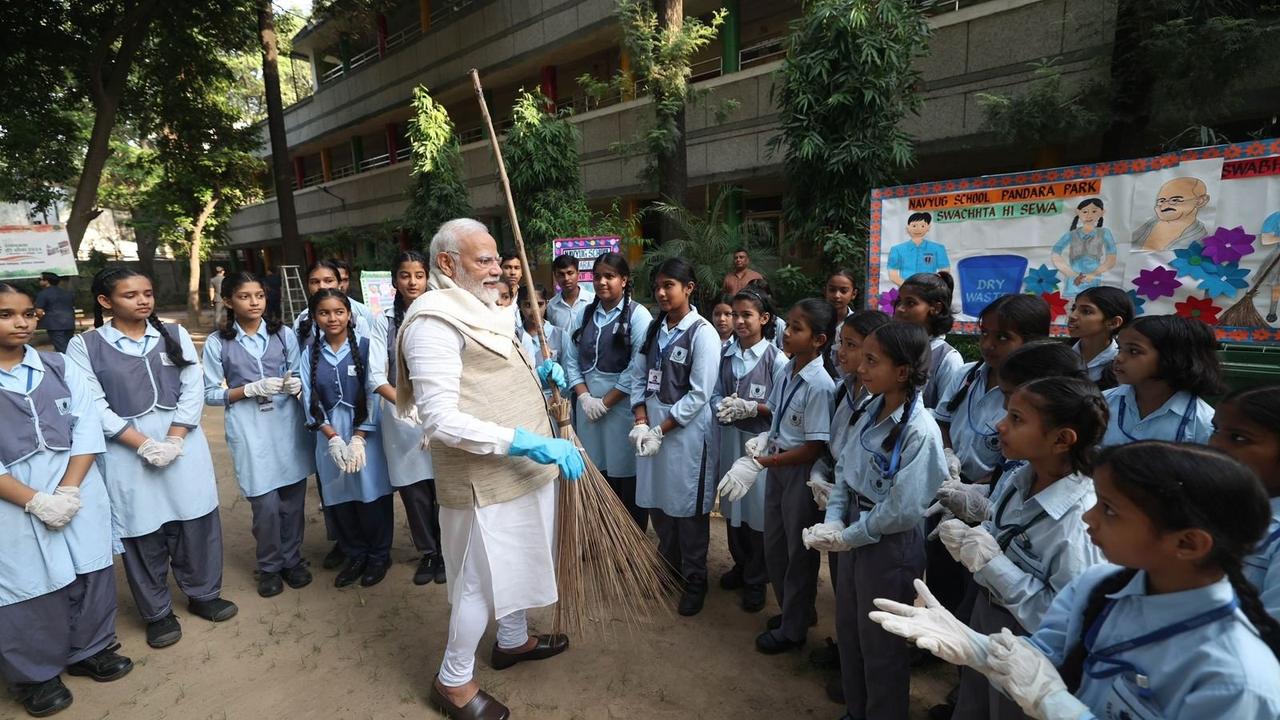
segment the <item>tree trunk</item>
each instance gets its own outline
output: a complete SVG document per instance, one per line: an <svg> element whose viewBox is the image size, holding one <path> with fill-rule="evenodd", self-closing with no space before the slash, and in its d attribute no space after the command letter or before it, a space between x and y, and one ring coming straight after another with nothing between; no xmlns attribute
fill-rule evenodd
<svg viewBox="0 0 1280 720"><path fill-rule="evenodd" d="M1104 159L1114 160L1138 157L1147 153L1146 133L1151 121L1151 96L1156 80L1143 60L1141 44L1148 34L1146 15L1149 0L1121 0L1118 4L1110 68L1111 90L1111 121L1103 136L1102 155Z"/></svg>
<svg viewBox="0 0 1280 720"><path fill-rule="evenodd" d="M189 271L187 299L187 327L192 328L201 327L201 267L202 239L203 231L210 217L216 208L219 200L215 197L211 197L205 204L197 217L190 233L189 254ZM216 330L220 318L213 317L213 326Z"/></svg>
<svg viewBox="0 0 1280 720"><path fill-rule="evenodd" d="M135 239L140 268L141 271L149 277L155 278L154 267L155 254L158 244L156 236L152 230L135 230Z"/></svg>
<svg viewBox="0 0 1280 720"><path fill-rule="evenodd" d="M687 155L685 125L685 109L682 101L680 110L669 119L675 138L674 146L668 153L658 157L658 194L663 201L682 207L686 207L688 198ZM663 30L677 32L682 28L684 16L683 9L683 0L656 0L659 23ZM676 238L679 233L679 225L670 217L664 214L659 221L659 239L663 242ZM654 97L655 107L660 98Z"/></svg>
<svg viewBox="0 0 1280 720"><path fill-rule="evenodd" d="M110 135L114 127L126 81L131 71L137 51L145 39L157 10L158 0L145 0L130 10L114 28L105 29L88 72L88 84L95 109L95 117L84 164L77 184L67 225L68 234L74 254L78 251L88 225L101 211L95 208L102 173L109 154ZM119 46L113 62L108 62L107 55L118 36Z"/></svg>
<svg viewBox="0 0 1280 720"><path fill-rule="evenodd" d="M292 170L288 150L284 120L278 68L278 46L271 0L259 0L258 11L259 28L262 50L264 87L266 99L274 182L285 264L306 265L305 252L299 236L292 185Z"/></svg>

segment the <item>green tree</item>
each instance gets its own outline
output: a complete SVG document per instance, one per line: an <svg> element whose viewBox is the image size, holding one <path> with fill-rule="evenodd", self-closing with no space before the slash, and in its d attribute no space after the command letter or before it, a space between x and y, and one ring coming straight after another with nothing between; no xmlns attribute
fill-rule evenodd
<svg viewBox="0 0 1280 720"><path fill-rule="evenodd" d="M1089 136L1102 128L1105 122L1098 102L1090 100L1090 96L1100 95L1104 92L1093 84L1083 87L1072 87L1064 79L1056 58L1034 64L1033 80L1029 87L1020 94L1010 95L979 93L978 99L983 111L985 122L1004 142L1036 146L1060 145Z"/></svg>
<svg viewBox="0 0 1280 720"><path fill-rule="evenodd" d="M460 147L453 122L444 107L433 99L424 85L414 89L412 105L414 114L409 123L407 132L412 151L412 179L409 191L409 204L405 212L405 222L424 243L428 242L441 224L449 219L471 215L471 207L463 177Z"/></svg>
<svg viewBox="0 0 1280 720"><path fill-rule="evenodd" d="M792 24L789 45L773 95L779 107L780 132L771 146L784 151L788 189L784 199L784 215L790 230L820 247L829 262L854 269L863 267L867 240L871 189L892 183L899 172L914 163L912 138L900 128L903 118L920 110L923 101L916 92L919 75L912 63L926 52L929 28L916 2L909 0L806 0L803 15Z"/></svg>
<svg viewBox="0 0 1280 720"><path fill-rule="evenodd" d="M234 75L233 91L229 99L238 115L247 123L259 123L267 118L267 98L261 49L255 45L230 55L227 62ZM282 59L278 64L281 98L283 107L290 106L314 93L310 65L293 59L291 41L306 21L294 14L282 12L274 15L274 27L278 40L277 52Z"/></svg>
<svg viewBox="0 0 1280 720"><path fill-rule="evenodd" d="M531 253L547 254L554 238L582 236L591 233L595 219L582 188L579 164L580 131L567 118L567 112L549 112L550 103L541 93L521 91L513 108L513 123L504 140L504 154L522 231Z"/></svg>

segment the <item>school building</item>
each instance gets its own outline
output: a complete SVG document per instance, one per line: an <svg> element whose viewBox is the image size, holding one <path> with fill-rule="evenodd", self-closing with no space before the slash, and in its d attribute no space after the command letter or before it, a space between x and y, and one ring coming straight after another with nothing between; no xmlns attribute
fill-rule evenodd
<svg viewBox="0 0 1280 720"><path fill-rule="evenodd" d="M413 87L423 83L448 110L461 135L466 178L475 215L504 237L505 213L493 162L467 72L479 68L492 114L501 128L520 89L538 87L561 108L570 108L581 133L581 171L591 201L604 209L617 199L632 212L657 196L638 177L644 161L620 158L610 147L631 138L649 115L649 97L591 98L576 81L585 73L604 81L629 64L610 0L407 0L369 22L320 22L307 26L294 40L294 53L310 63L316 92L284 111L299 227L304 238L344 228L376 227L400 219L407 204L410 148L405 136ZM1108 75L1116 10L1114 0L921 0L933 29L929 54L919 61L925 109L904 123L917 140L918 163L907 180L961 177L1096 160L1097 142L1045 148L1004 146L984 127L980 93L1017 94L1033 80L1034 63L1053 58L1069 84L1082 84ZM721 185L744 188L742 215L772 225L783 262L812 254L788 239L780 211L784 184L781 153L771 153L768 142L777 132L777 108L771 96L789 25L802 12L799 0L685 0L685 15L706 17L720 7L729 12L717 40L695 60L693 81L708 97L687 112L689 203L696 210ZM279 262L280 229L274 197L239 209L229 224L230 246L250 266ZM715 109L731 98L738 106L726 117L717 117ZM263 154L269 146L266 124L261 124Z"/></svg>

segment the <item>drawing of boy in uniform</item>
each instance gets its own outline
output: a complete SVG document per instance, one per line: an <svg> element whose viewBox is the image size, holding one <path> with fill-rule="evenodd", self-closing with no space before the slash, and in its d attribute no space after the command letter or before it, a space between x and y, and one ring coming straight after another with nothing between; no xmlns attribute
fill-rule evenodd
<svg viewBox="0 0 1280 720"><path fill-rule="evenodd" d="M906 228L910 240L895 245L890 250L887 266L891 282L899 286L908 278L918 273L936 273L949 269L949 261L945 247L941 244L928 240L927 235L931 228L932 216L927 212L916 212L909 215Z"/></svg>
<svg viewBox="0 0 1280 720"><path fill-rule="evenodd" d="M1104 204L1100 198L1088 198L1078 203L1069 231L1063 234L1051 251L1051 261L1062 273L1066 280L1063 292L1063 297L1073 297L1085 289L1100 285L1102 276L1116 264L1117 260L1115 241L1111 231L1103 226Z"/></svg>

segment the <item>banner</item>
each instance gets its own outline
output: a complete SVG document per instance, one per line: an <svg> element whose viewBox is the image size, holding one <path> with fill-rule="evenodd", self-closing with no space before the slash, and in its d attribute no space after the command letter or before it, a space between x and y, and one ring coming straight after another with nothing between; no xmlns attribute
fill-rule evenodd
<svg viewBox="0 0 1280 720"><path fill-rule="evenodd" d="M579 282L590 284L593 279L592 269L596 258L608 252L619 252L621 239L615 236L567 238L553 240L553 258L568 254L578 259Z"/></svg>
<svg viewBox="0 0 1280 720"><path fill-rule="evenodd" d="M78 272L68 235L63 225L11 225L0 227L0 279L37 278L45 271L64 276L77 276Z"/></svg>
<svg viewBox="0 0 1280 720"><path fill-rule="evenodd" d="M1127 290L1138 314L1176 314L1214 324L1219 340L1235 343L1280 343L1280 138L1192 150L1142 159L878 189L873 192L868 282L881 308L891 313L899 284L916 272L950 271L956 282L957 331L975 333L978 314L994 299L1009 292L1041 295L1052 308L1055 334L1063 334L1072 299L1086 288L1105 284Z"/></svg>
<svg viewBox="0 0 1280 720"><path fill-rule="evenodd" d="M364 303L369 307L374 317L380 317L385 310L394 306L395 290L390 271L360 271L360 278L361 291Z"/></svg>

